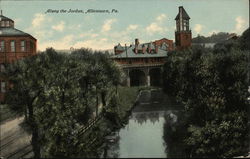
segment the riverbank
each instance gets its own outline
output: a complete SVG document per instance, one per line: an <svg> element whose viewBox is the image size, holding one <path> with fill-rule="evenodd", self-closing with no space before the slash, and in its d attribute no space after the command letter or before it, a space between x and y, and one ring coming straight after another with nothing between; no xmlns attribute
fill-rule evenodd
<svg viewBox="0 0 250 159"><path fill-rule="evenodd" d="M106 108L104 108L105 114L91 129L82 136L80 140L84 141L84 143L86 143L81 150L78 150L77 155L71 156L72 157L88 157L92 158L92 157L96 158L101 156L103 152L103 146L105 146L105 142L107 142L106 137L112 133L117 131L121 128L126 124L131 113L131 111L136 102L136 100L140 90L140 87L123 87L119 86L117 90L117 94L111 100L109 104ZM88 140L87 142L84 140Z"/></svg>
<svg viewBox="0 0 250 159"><path fill-rule="evenodd" d="M166 152L166 148L169 147L164 140L163 136L164 134L164 126L166 122L172 129L176 122L179 115L179 111L180 107L165 94L161 89L153 88L151 89L147 88L143 88L143 90L139 89L140 91L137 100L136 104L132 108L127 123L110 137L113 141L104 143L104 154L100 157L107 158L128 158L132 157L135 158L139 157L146 158L164 158L169 155ZM170 115L174 115L176 118L172 121L164 119Z"/></svg>

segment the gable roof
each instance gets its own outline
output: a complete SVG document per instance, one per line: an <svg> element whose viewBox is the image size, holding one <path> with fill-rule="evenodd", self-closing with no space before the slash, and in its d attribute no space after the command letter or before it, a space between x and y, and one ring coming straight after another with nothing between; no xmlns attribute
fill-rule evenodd
<svg viewBox="0 0 250 159"><path fill-rule="evenodd" d="M182 9L183 13L182 15L183 19L185 19L189 20L190 18L186 11L185 10L181 5L179 8ZM180 12L179 12L175 19L175 20L179 20L180 18Z"/></svg>

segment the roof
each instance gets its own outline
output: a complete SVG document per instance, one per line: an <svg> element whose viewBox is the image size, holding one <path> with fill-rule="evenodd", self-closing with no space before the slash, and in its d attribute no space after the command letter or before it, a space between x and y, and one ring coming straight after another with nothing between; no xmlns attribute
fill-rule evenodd
<svg viewBox="0 0 250 159"><path fill-rule="evenodd" d="M6 27L4 28L0 28L0 37L3 36L30 36L34 38L35 39L34 37L29 34L14 28L10 27Z"/></svg>
<svg viewBox="0 0 250 159"><path fill-rule="evenodd" d="M0 21L10 21L15 22L13 20L9 18L2 15L0 15Z"/></svg>
<svg viewBox="0 0 250 159"><path fill-rule="evenodd" d="M120 43L116 46L115 47L116 49L122 51L124 51L124 49L120 44Z"/></svg>
<svg viewBox="0 0 250 159"><path fill-rule="evenodd" d="M167 44L163 44L163 45L158 47L158 52L156 53L148 53L147 51L144 53L136 53L134 52L135 46L136 45L130 45L128 48L127 46L127 51L125 47L123 47L124 51L122 53L118 54L112 56L112 58L143 58L160 57L166 57L168 52L167 49ZM140 50L144 47L146 50L150 46L153 51L155 49L155 45L152 43L146 43L142 44L139 44L138 46L138 50Z"/></svg>
<svg viewBox="0 0 250 159"><path fill-rule="evenodd" d="M181 6L178 8L181 9L183 12L182 16L183 18L184 19L188 19L186 20L190 19L189 15L186 13L185 9ZM179 20L180 18L180 9L179 11L179 12L175 19L175 20Z"/></svg>

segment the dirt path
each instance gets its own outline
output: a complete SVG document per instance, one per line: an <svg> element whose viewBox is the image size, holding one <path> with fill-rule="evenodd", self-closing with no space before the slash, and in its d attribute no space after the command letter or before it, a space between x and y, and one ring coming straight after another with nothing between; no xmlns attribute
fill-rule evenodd
<svg viewBox="0 0 250 159"><path fill-rule="evenodd" d="M0 126L0 157L9 158L16 158L25 157L27 154L29 157L32 152L32 148L30 145L31 135L27 134L20 126L24 119L24 117L20 117L3 123Z"/></svg>

